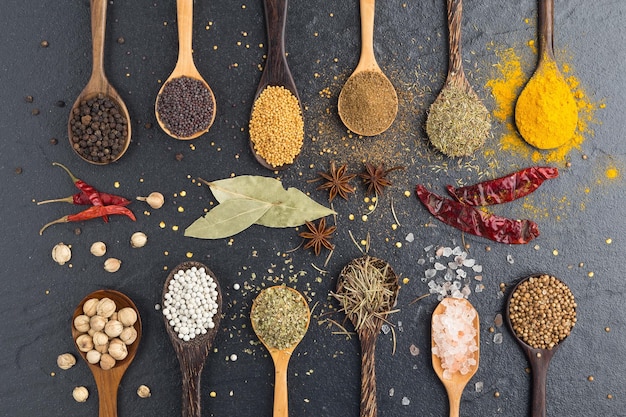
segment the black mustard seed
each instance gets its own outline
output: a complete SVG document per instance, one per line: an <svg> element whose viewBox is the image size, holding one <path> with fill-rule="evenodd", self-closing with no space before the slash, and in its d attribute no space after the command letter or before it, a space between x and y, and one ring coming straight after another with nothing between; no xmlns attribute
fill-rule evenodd
<svg viewBox="0 0 626 417"><path fill-rule="evenodd" d="M188 77L179 77L167 82L157 100L156 109L160 119L170 132L173 135L177 137L189 137L198 132L204 131L208 129L212 121L214 112L214 101L211 93L207 87L201 81Z"/></svg>
<svg viewBox="0 0 626 417"><path fill-rule="evenodd" d="M87 160L99 163L107 163L115 161L124 149L128 131L128 122L116 103L109 97L100 94L92 99L82 101L78 107L74 109L70 120L71 140L74 150Z"/></svg>

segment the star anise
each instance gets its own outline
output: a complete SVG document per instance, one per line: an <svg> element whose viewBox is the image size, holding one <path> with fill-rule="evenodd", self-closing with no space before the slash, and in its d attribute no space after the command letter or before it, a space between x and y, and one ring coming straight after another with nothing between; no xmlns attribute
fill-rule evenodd
<svg viewBox="0 0 626 417"><path fill-rule="evenodd" d="M328 172L318 172L319 177L313 181L324 180L327 182L317 187L318 190L327 189L329 190L329 203L338 195L347 200L349 194L355 192L355 187L350 186L349 182L356 177L356 174L346 174L347 165L345 164L336 169L335 161L332 161Z"/></svg>
<svg viewBox="0 0 626 417"><path fill-rule="evenodd" d="M325 218L322 218L317 226L312 222L307 221L306 225L309 231L299 233L300 236L308 240L304 246L305 249L312 248L316 256L320 254L322 247L333 250L335 246L328 241L332 238L332 235L336 229L336 226L331 226L327 228Z"/></svg>
<svg viewBox="0 0 626 417"><path fill-rule="evenodd" d="M389 173L395 170L404 169L404 166L398 166L385 170L383 162L377 166L366 162L365 167L365 171L358 176L363 179L363 183L367 186L367 194L369 195L373 193L377 196L382 195L384 188L392 185L392 182L386 177Z"/></svg>

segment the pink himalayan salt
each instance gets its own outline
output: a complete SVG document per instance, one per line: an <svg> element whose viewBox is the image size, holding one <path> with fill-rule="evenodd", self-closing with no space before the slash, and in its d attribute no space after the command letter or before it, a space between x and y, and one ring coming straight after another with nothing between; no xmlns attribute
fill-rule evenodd
<svg viewBox="0 0 626 417"><path fill-rule="evenodd" d="M454 373L459 372L464 375L470 372L477 363L475 352L479 351L476 340L476 330L473 326L473 322L477 315L475 310L466 304L463 300L454 298L445 298L440 303L445 307L442 313L434 316L432 320L432 332L434 344L432 348L432 353L439 357L443 370L443 379L451 380Z"/></svg>

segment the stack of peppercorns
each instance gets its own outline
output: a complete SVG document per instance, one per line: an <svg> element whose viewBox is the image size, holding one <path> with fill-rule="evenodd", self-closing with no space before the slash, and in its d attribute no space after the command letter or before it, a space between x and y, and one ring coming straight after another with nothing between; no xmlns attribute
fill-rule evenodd
<svg viewBox="0 0 626 417"><path fill-rule="evenodd" d="M70 120L70 138L74 150L86 160L97 163L107 163L115 161L124 151L128 134L128 122L115 101L103 94L99 94L88 100L83 100L78 107L73 109Z"/></svg>
<svg viewBox="0 0 626 417"><path fill-rule="evenodd" d="M525 343L534 348L541 349L552 349L570 334L571 330L576 322L576 309L577 305L571 291L563 282L552 276L546 275L532 277L520 283L511 296L509 307L509 315L512 329Z"/></svg>

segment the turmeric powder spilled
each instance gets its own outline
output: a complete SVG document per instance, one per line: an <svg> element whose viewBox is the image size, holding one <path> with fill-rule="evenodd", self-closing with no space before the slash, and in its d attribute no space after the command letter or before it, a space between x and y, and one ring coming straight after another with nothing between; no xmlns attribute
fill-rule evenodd
<svg viewBox="0 0 626 417"><path fill-rule="evenodd" d="M515 122L520 133L526 142L539 149L552 149L560 147L570 140L574 135L578 120L578 108L571 91L568 85L559 72L555 62L545 58L534 75L530 80L518 98L515 110Z"/></svg>

